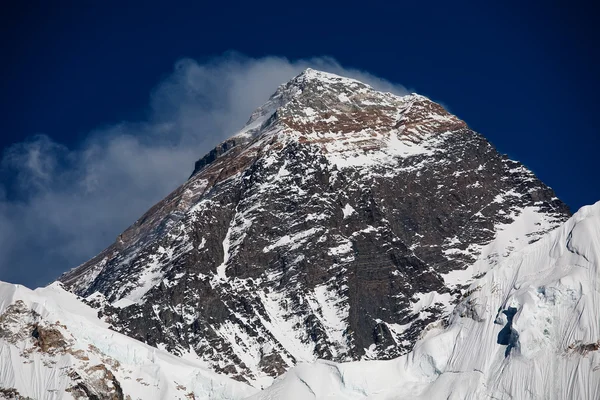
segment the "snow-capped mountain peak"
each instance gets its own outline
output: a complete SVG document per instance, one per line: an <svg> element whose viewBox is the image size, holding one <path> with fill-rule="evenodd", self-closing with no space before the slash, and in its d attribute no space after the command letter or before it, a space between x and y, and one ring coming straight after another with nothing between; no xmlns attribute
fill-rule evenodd
<svg viewBox="0 0 600 400"><path fill-rule="evenodd" d="M391 93L378 91L359 81L312 69L308 69L285 84L281 85L265 104L254 111L245 127L235 135L218 146L196 164L194 174L209 163L234 148L242 152L238 159L248 155L252 160L258 150L280 147L291 141L312 144L319 147L331 163L340 168L348 166L372 166L378 164L394 164L397 157L408 157L413 155L430 154L444 142L442 136L468 127L464 122L447 112L443 107L423 96L416 94L398 96ZM248 146L244 152L242 146Z"/></svg>
<svg viewBox="0 0 600 400"><path fill-rule="evenodd" d="M177 354L187 354L190 348L213 369L260 387L298 363L319 358L337 361L392 358L409 352L427 325L448 314L468 284L514 252L537 240L569 217L569 211L553 192L523 166L499 154L485 139L439 105L422 96L385 93L354 80L310 69L280 87L251 117L247 126L198 160L189 180L148 212L122 234L115 243L92 260L60 277L66 288L85 298L97 292L106 299L97 302L104 319L120 332Z"/></svg>
<svg viewBox="0 0 600 400"><path fill-rule="evenodd" d="M300 131L313 130L322 130L343 133L368 129L379 124L381 129L390 129L389 123L400 124L401 111L407 111L413 103L433 103L425 97L417 94L398 96L391 93L377 91L368 85L356 80L308 68L290 81L280 86L264 105L253 112L245 127L234 138L252 138L263 124L278 121L284 123L287 128L296 130L301 126ZM449 116L438 104L434 112ZM381 113L387 109L390 113ZM277 118L273 118L277 112Z"/></svg>

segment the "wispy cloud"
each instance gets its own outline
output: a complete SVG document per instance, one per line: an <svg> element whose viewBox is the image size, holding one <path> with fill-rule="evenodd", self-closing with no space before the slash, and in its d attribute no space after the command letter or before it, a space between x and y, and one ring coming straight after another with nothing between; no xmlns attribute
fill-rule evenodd
<svg viewBox="0 0 600 400"><path fill-rule="evenodd" d="M308 67L319 69L358 79L382 90L405 94L404 88L364 72L340 66L334 59L323 57L293 61L278 57L250 58L235 54L229 54L201 63L188 59L177 61L172 74L153 89L149 101L150 115L146 121L124 122L90 132L84 141L74 148L69 148L44 135L39 135L5 149L2 160L3 175L10 177L11 184L0 185L0 279L35 286L46 284L66 270L86 261L111 243L115 237L151 206L185 181L191 172L195 161L221 141L233 134L243 126L253 110L265 102L278 86Z"/></svg>

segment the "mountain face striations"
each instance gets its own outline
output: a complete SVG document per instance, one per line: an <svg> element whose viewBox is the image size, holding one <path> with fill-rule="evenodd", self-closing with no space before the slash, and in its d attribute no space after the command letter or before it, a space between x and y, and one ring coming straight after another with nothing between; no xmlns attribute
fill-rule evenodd
<svg viewBox="0 0 600 400"><path fill-rule="evenodd" d="M115 243L88 262L64 274L60 280L68 290L84 298L114 330L174 354L196 357L216 371L260 388L301 361L342 361L395 358L410 351L429 324L449 314L465 293L468 285L513 253L553 230L571 215L567 207L524 166L498 153L487 140L437 103L417 94L401 96L380 92L361 82L309 69L282 86L252 116L244 128L198 161L188 181L151 209L117 238Z"/></svg>

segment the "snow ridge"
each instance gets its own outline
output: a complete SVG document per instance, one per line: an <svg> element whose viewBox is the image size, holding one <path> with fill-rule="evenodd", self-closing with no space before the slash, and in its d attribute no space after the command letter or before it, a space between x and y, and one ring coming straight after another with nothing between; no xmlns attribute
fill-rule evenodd
<svg viewBox="0 0 600 400"><path fill-rule="evenodd" d="M11 389L22 398L45 399L51 400L88 398L88 392L102 398L161 399L187 399L191 398L214 399L242 399L255 392L253 388L212 372L191 353L184 359L147 345L109 329L109 325L97 317L97 311L84 303L81 299L66 291L58 283L33 291L21 286L0 282L0 388Z"/></svg>

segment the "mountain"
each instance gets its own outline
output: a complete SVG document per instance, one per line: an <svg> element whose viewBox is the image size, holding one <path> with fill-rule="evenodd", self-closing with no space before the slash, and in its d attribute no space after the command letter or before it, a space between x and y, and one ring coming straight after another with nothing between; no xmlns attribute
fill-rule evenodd
<svg viewBox="0 0 600 400"><path fill-rule="evenodd" d="M431 325L450 314L474 279L482 276L515 252L536 241L570 217L568 208L524 166L498 153L491 144L440 105L420 95L399 96L378 91L358 81L309 69L280 87L266 103L254 112L243 129L197 161L189 180L156 205L117 238L115 243L91 260L59 277L65 288L89 302L111 329L148 344L201 363L213 370L259 388L271 384L273 379L299 363L322 359L337 362L394 358L408 353Z"/></svg>
<svg viewBox="0 0 600 400"><path fill-rule="evenodd" d="M406 399L600 399L600 225L600 201L592 206L584 207L562 226L534 244L514 253L489 271L485 277L475 281L450 316L427 329L411 353L389 361L363 361L340 364L324 361L294 367L267 389L250 398L254 400L285 399Z"/></svg>

